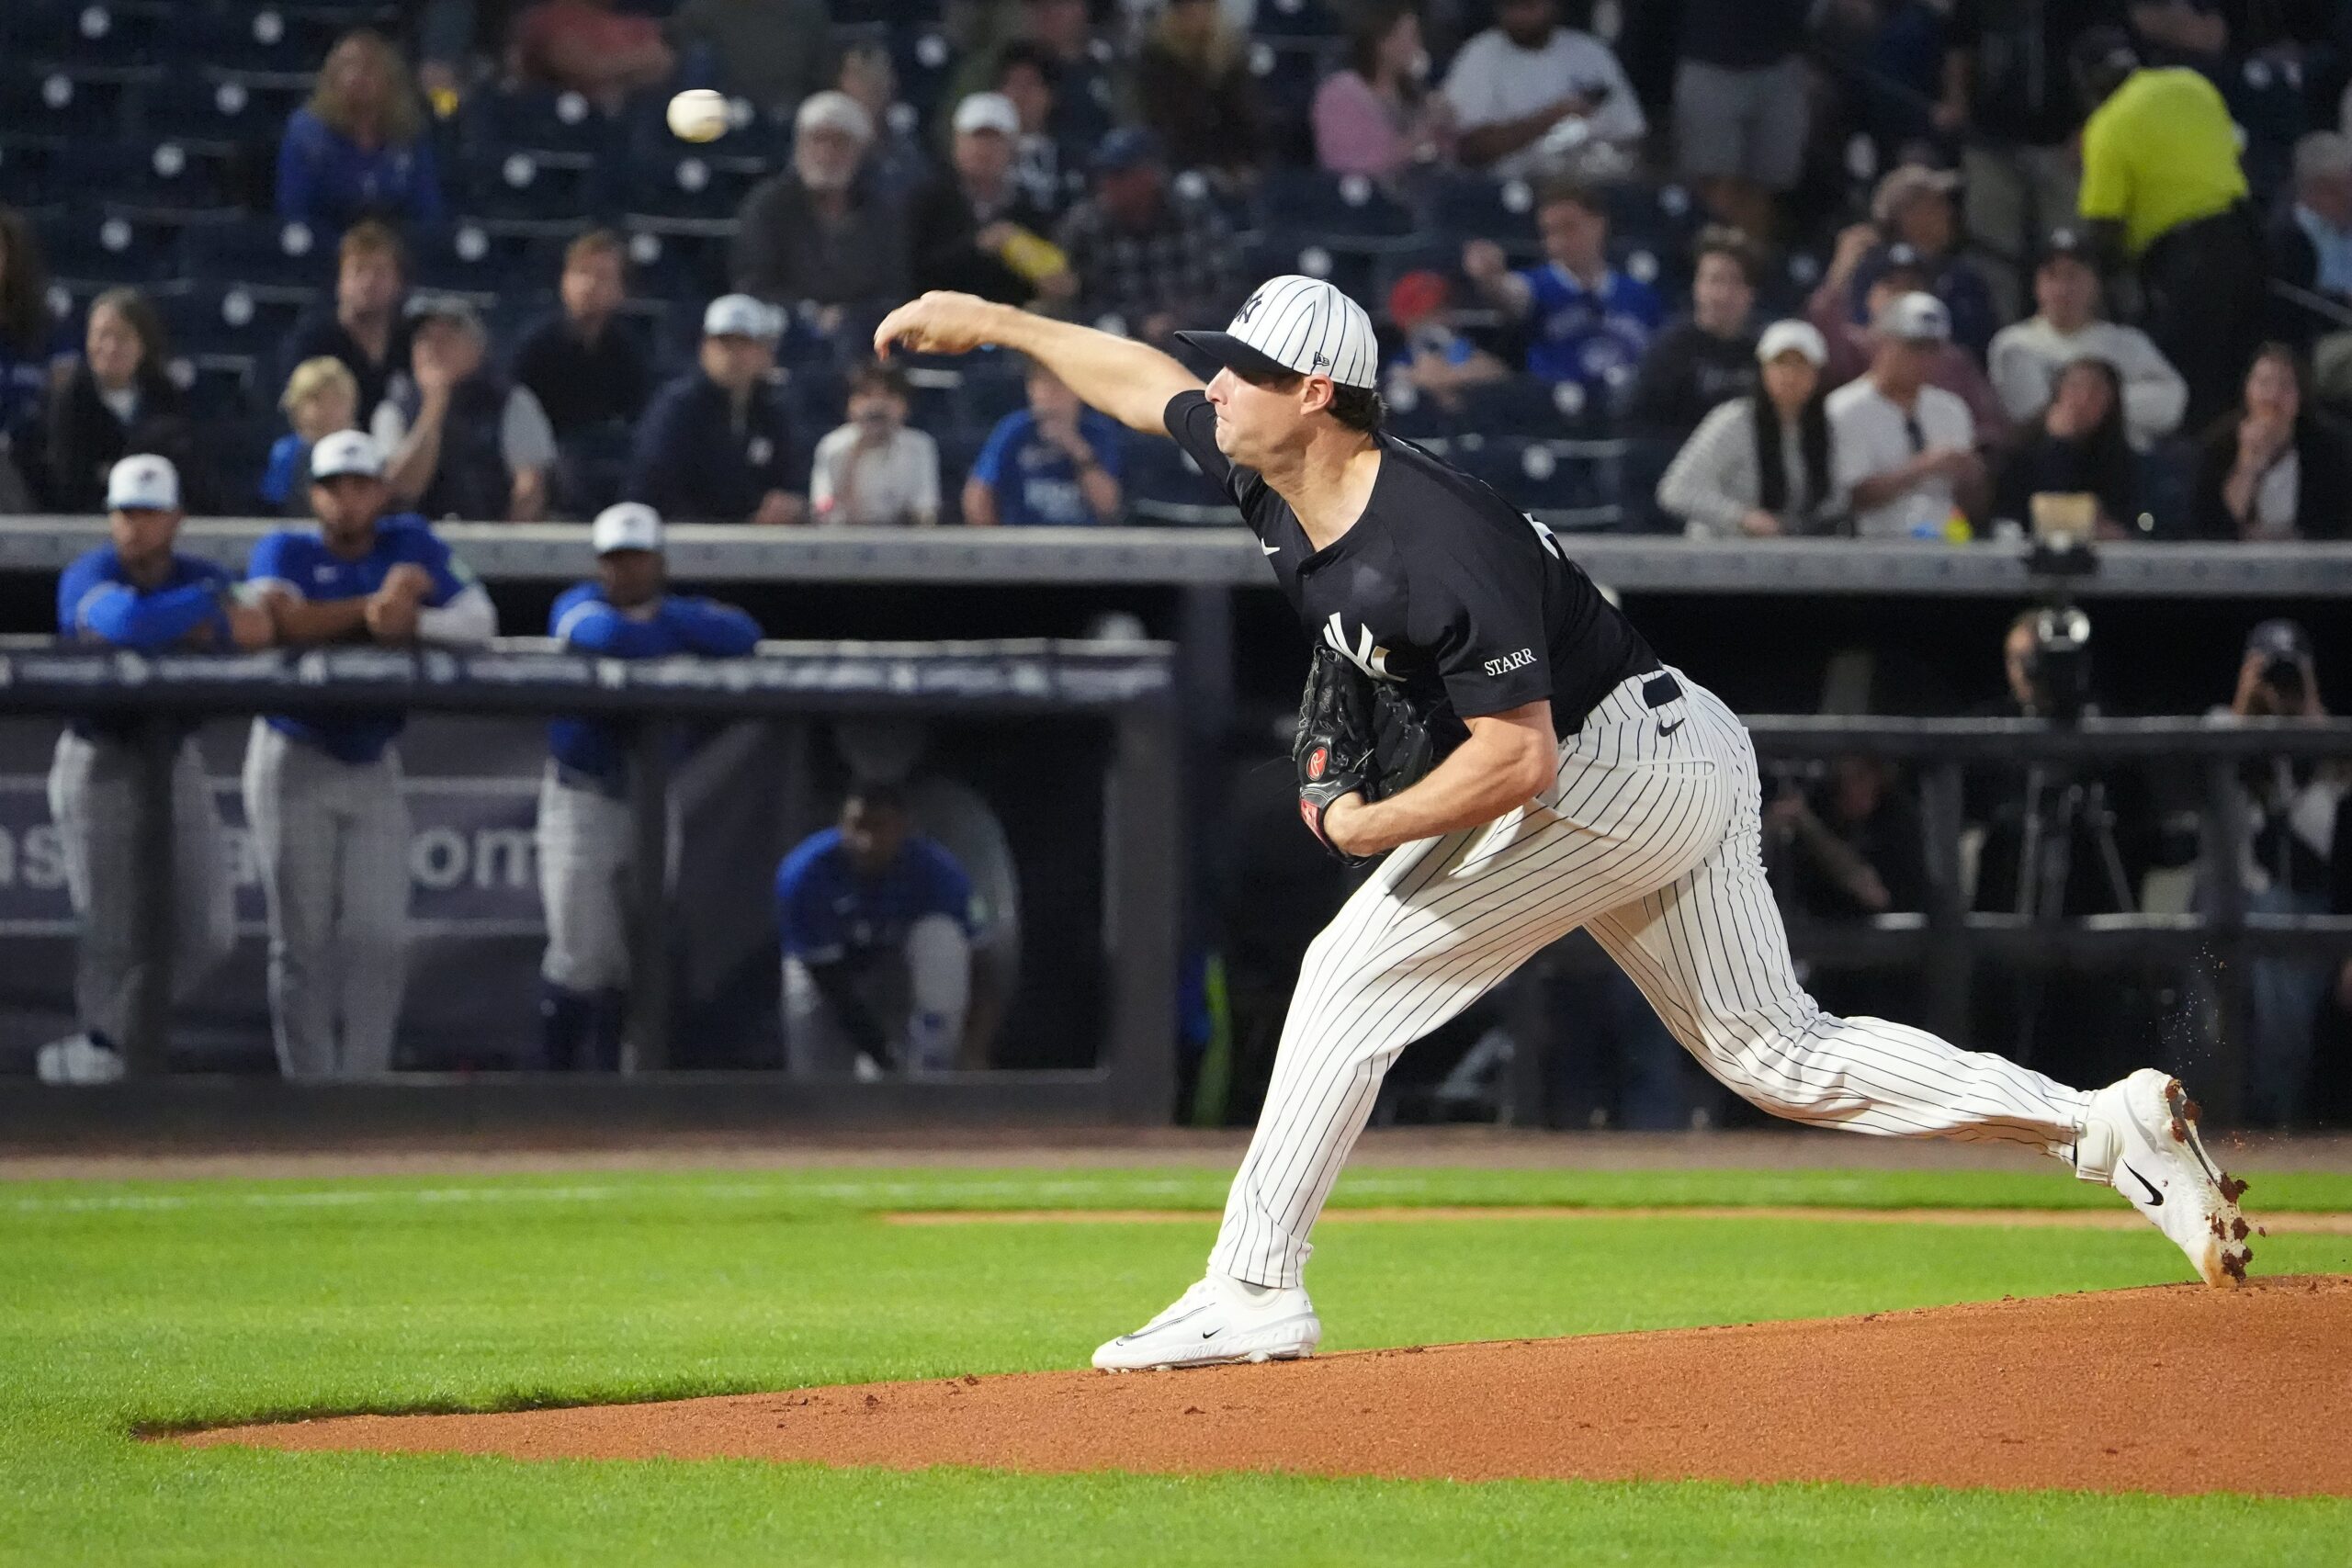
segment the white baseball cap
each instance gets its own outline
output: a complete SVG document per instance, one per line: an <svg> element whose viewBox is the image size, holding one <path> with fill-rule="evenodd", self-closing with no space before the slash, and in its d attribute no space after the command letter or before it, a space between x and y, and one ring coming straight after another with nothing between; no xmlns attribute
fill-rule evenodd
<svg viewBox="0 0 2352 1568"><path fill-rule="evenodd" d="M779 310L753 296L738 293L717 298L707 308L703 321L704 336L743 336L772 342L781 335L782 325Z"/></svg>
<svg viewBox="0 0 2352 1568"><path fill-rule="evenodd" d="M658 551L662 546L663 525L658 512L642 502L626 502L609 506L598 513L592 524L592 546L598 557L615 551L629 549Z"/></svg>
<svg viewBox="0 0 2352 1568"><path fill-rule="evenodd" d="M812 94L802 101L795 116L795 133L804 135L815 130L825 130L837 131L865 144L873 141L874 128L871 115L858 100L835 88Z"/></svg>
<svg viewBox="0 0 2352 1568"><path fill-rule="evenodd" d="M315 481L350 475L381 479L384 471L384 458L380 447L371 435L361 430L345 430L323 436L313 446L311 457L311 475Z"/></svg>
<svg viewBox="0 0 2352 1568"><path fill-rule="evenodd" d="M1370 389L1377 385L1378 359L1376 338L1368 315L1361 306L1329 282L1296 274L1269 279L1250 296L1224 332L1187 331L1174 334L1212 359L1245 376L1323 375L1341 386Z"/></svg>
<svg viewBox="0 0 2352 1568"><path fill-rule="evenodd" d="M1826 365L1827 346L1822 333L1808 321L1790 319L1773 322L1760 334L1756 352L1758 364L1769 364L1786 352L1798 352L1818 369Z"/></svg>
<svg viewBox="0 0 2352 1568"><path fill-rule="evenodd" d="M1915 292L1900 296L1885 304L1872 325L1883 335L1911 342L1949 340L1951 333L1951 319L1946 306L1932 294Z"/></svg>
<svg viewBox="0 0 2352 1568"><path fill-rule="evenodd" d="M991 130L1012 138L1019 134L1019 117L1016 107L1007 96L994 92L976 92L966 96L958 103L953 116L952 128L958 134Z"/></svg>
<svg viewBox="0 0 2352 1568"><path fill-rule="evenodd" d="M106 501L108 510L178 511L180 504L179 479L173 462L159 455L144 454L127 457L115 463L110 470Z"/></svg>

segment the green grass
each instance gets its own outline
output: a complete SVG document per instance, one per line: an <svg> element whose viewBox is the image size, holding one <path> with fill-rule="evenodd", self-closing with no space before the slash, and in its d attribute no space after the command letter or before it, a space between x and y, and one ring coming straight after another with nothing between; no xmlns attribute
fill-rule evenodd
<svg viewBox="0 0 2352 1568"><path fill-rule="evenodd" d="M1032 1477L946 1469L912 1474L729 1463L517 1464L501 1461L179 1450L133 1441L132 1429L334 1409L483 1409L1080 1365L1096 1341L1148 1315L1198 1272L1223 1173L1168 1171L813 1171L287 1182L29 1183L0 1187L0 1563L1182 1562L2345 1562L2352 1503L1712 1484L1405 1483L1279 1478ZM1334 1348L1825 1314L2176 1280L2181 1260L2153 1231L2117 1232L1595 1215L1331 1228L1311 1272ZM1341 1203L2068 1206L2113 1196L2034 1173L1593 1173L1382 1169L1351 1175ZM1199 1207L1199 1224L888 1227L872 1216L893 1208ZM2255 1196L2272 1209L2352 1209L2352 1176L2256 1176ZM2352 1271L2352 1237L2271 1236L2257 1255L2265 1271Z"/></svg>

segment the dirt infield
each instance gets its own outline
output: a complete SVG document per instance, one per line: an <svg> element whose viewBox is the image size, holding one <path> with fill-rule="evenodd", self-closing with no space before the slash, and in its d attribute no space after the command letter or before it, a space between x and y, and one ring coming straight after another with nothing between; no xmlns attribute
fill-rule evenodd
<svg viewBox="0 0 2352 1568"><path fill-rule="evenodd" d="M503 1455L525 1459L747 1458L908 1468L944 1464L1046 1472L1195 1472L1245 1470L1382 1477L1801 1480L1995 1487L2352 1496L2352 1276L2265 1277L2238 1291L2161 1287L1820 1320L1343 1354L1299 1363L1115 1377L1086 1371L955 1378L638 1404L473 1415L338 1417L182 1435L184 1444Z"/></svg>

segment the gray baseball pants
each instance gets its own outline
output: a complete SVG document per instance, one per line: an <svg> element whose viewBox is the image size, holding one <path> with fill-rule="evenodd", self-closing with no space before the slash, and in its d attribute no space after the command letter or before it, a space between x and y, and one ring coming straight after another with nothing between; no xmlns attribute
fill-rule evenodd
<svg viewBox="0 0 2352 1568"><path fill-rule="evenodd" d="M121 1043L131 998L141 980L137 951L136 801L139 758L135 746L124 741L85 739L68 731L58 741L48 782L49 807L60 837L70 902L81 926L74 985L75 1002L82 1027ZM235 945L233 873L227 836L213 798L199 750L192 737L182 743L174 759L172 778L174 930L173 993L175 1002L191 994Z"/></svg>
<svg viewBox="0 0 2352 1568"><path fill-rule="evenodd" d="M345 763L255 719L244 763L243 795L266 903L270 933L269 985L275 1044L283 1074L290 1079L364 1076L388 1073L405 982L411 824L396 749L368 763Z"/></svg>

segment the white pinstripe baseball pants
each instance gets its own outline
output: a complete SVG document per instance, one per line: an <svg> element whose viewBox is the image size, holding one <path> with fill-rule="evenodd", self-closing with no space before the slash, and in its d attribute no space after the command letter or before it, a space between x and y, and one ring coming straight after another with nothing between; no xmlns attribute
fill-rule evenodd
<svg viewBox="0 0 2352 1568"><path fill-rule="evenodd" d="M1404 1047L1452 1019L1535 953L1579 927L1589 927L1686 1048L1718 1079L1766 1111L1800 1122L1872 1134L2013 1142L2069 1158L2089 1096L1991 1054L1965 1052L1909 1025L1826 1015L1799 984L1760 857L1760 786L1754 750L1743 728L1718 698L1675 671L1682 694L1652 709L1638 676L1620 684L1562 746L1555 783L1541 798L1493 823L1395 850L1308 948L1257 1130L1230 1194L1210 1267L1259 1285L1296 1285L1310 1248L1308 1234L1368 1116L1385 1069Z"/></svg>

